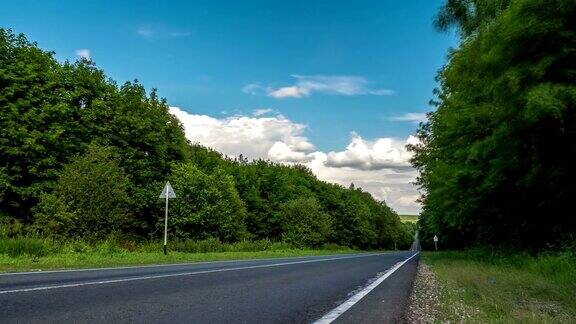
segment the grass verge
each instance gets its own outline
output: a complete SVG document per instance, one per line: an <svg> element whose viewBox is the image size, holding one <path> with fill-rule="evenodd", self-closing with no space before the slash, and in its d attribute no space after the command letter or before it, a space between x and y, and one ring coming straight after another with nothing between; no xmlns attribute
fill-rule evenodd
<svg viewBox="0 0 576 324"><path fill-rule="evenodd" d="M245 259L271 258L352 253L357 251L339 246L329 245L315 249L302 249L293 247L286 243L280 242L271 242L267 240L257 241L247 241L230 244L211 239L200 241L192 241L174 242L169 245L169 255L163 255L161 242L151 242L136 244L127 242L121 243L111 240L92 245L81 242L74 242L60 243L42 239L32 238L17 238L15 239L0 239L0 272L27 271L57 269L91 268L157 264L180 263Z"/></svg>
<svg viewBox="0 0 576 324"><path fill-rule="evenodd" d="M465 252L455 252L423 253L421 259L437 276L441 289L440 300L437 306L437 315L436 322L503 323L576 323L576 258L572 253L542 255L535 257L527 254L505 253L483 250L473 250Z"/></svg>

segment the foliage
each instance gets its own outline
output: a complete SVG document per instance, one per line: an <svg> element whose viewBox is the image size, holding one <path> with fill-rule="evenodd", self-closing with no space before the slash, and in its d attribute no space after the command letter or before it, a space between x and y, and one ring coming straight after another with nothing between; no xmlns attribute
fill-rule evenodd
<svg viewBox="0 0 576 324"><path fill-rule="evenodd" d="M119 232L130 216L129 209L131 201L128 194L129 180L120 167L110 148L95 146L89 147L86 153L73 159L71 163L66 165L55 183L53 191L43 195L37 208L36 225L47 236L59 238L80 238L90 240L103 239L114 232Z"/></svg>
<svg viewBox="0 0 576 324"><path fill-rule="evenodd" d="M448 0L440 9L434 21L436 28L442 31L447 31L452 27L456 27L462 38L466 38L474 34L481 28L487 25L502 13L510 4L511 0Z"/></svg>
<svg viewBox="0 0 576 324"><path fill-rule="evenodd" d="M516 0L489 22L478 26L474 35L462 40L460 47L451 54L449 62L438 76L441 86L437 93L437 110L430 114L430 121L419 128L420 145L412 147L415 152L413 163L420 171L419 183L426 193L423 199L424 209L420 219L422 243L430 245L432 236L437 234L443 247L459 247L477 244L489 244L538 249L560 247L563 241L575 240L576 218L571 216L572 200L576 193L576 147L574 143L576 139L576 32L575 20L576 2L567 0Z"/></svg>
<svg viewBox="0 0 576 324"><path fill-rule="evenodd" d="M116 147L120 165L130 177L139 222L135 226L144 227L153 225L157 215L146 193L149 184L163 179L170 171L170 163L188 158L190 152L180 124L176 118L168 112L168 106L164 100L159 99L153 90L148 96L139 82L128 82L119 87L91 62L84 59L73 63L58 63L51 52L42 51L22 35L15 35L9 30L0 29L0 140L0 213L11 215L25 223L33 222L32 208L37 204L42 194L50 190L61 169L73 156L84 153L91 142L104 146Z"/></svg>
<svg viewBox="0 0 576 324"><path fill-rule="evenodd" d="M576 271L576 259L571 253L555 253L532 256L526 253L496 251L492 249L476 249L456 252L423 253L422 259L437 275L442 287L438 322L483 322L562 323L573 323L576 319L576 301L573 296L576 292Z"/></svg>
<svg viewBox="0 0 576 324"><path fill-rule="evenodd" d="M324 212L316 199L312 198L298 198L284 203L280 208L279 218L281 222L283 231L283 240L292 245L303 247L308 246L317 247L327 242L332 231L330 216Z"/></svg>
<svg viewBox="0 0 576 324"><path fill-rule="evenodd" d="M25 255L27 256L38 257L46 255L50 252L50 245L46 244L43 239L31 237L19 237L17 238L0 238L0 254L5 254L11 257L16 257Z"/></svg>
<svg viewBox="0 0 576 324"><path fill-rule="evenodd" d="M109 240L111 234L135 241L160 238L163 231L164 205L157 195L167 179L171 179L178 197L170 202L170 236L181 241L188 239L228 243L279 241L284 237L295 244L315 246L326 244L372 249L410 246L406 239L412 235L390 208L360 189L348 188L320 181L305 167L298 165L284 165L261 160L249 161L241 156L234 159L226 157L215 151L186 141L181 123L169 111L166 101L158 97L155 90L148 92L136 81L118 85L107 77L91 60L59 63L51 53L40 49L22 35L15 35L10 30L0 29L0 181L0 220L3 236L14 237L37 233L54 238L76 238L80 240ZM286 218L299 210L303 212L296 217Z"/></svg>
<svg viewBox="0 0 576 324"><path fill-rule="evenodd" d="M234 186L233 178L218 169L210 175L203 172L191 163L174 165L171 178L174 189L177 193L178 199L172 200L171 215L170 220L171 230L177 238L205 239L211 236L226 242L237 241L245 237L244 217L246 213L243 203ZM163 227L162 221L159 226Z"/></svg>

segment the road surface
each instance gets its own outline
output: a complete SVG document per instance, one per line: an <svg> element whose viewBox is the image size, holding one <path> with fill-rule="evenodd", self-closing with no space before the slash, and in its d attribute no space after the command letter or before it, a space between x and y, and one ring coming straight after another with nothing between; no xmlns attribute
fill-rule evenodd
<svg viewBox="0 0 576 324"><path fill-rule="evenodd" d="M166 323L314 323L393 323L401 320L404 307L410 292L418 261L418 254L407 252L349 254L312 257L234 261L102 269L0 274L0 323L68 322L97 323L105 322Z"/></svg>

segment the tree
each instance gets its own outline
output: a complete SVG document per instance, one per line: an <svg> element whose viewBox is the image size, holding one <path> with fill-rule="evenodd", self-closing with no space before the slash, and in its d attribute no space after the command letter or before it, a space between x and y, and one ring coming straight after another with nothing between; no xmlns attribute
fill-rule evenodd
<svg viewBox="0 0 576 324"><path fill-rule="evenodd" d="M171 176L171 182L178 198L173 200L170 209L170 230L177 238L186 239L203 239L214 237L226 242L238 241L246 237L244 221L246 213L243 203L234 186L234 179L220 170L216 170L210 175L203 172L191 163L182 163L174 165ZM163 227L163 219L159 219L158 227Z"/></svg>
<svg viewBox="0 0 576 324"><path fill-rule="evenodd" d="M298 198L290 201L283 204L280 209L280 216L283 232L283 239L287 242L299 247L318 247L327 242L332 232L330 216L323 211L318 201L314 198Z"/></svg>
<svg viewBox="0 0 576 324"><path fill-rule="evenodd" d="M413 164L420 172L419 183L427 194L423 197L424 209L421 217L422 241L427 243L435 233L443 237L445 244L458 247L480 244L501 244L534 249L558 246L562 240L573 240L576 229L576 219L571 217L572 199L576 193L576 172L573 166L576 162L576 75L576 27L574 23L576 2L567 0L516 0L488 24L479 26L474 35L461 43L460 48L452 53L449 62L439 75L441 88L438 92L438 109L430 115L430 122L420 127L419 136L422 144L412 147L415 153Z"/></svg>
<svg viewBox="0 0 576 324"><path fill-rule="evenodd" d="M50 190L60 170L73 156L84 153L90 143L114 147L119 159L119 164L129 176L134 194L134 207L138 216L133 223L133 230L140 234L147 233L147 229L153 225L158 213L149 199L155 182L162 180L170 173L170 163L190 160L190 151L182 127L177 118L169 113L166 101L157 97L155 90L147 94L143 86L136 82L128 82L119 87L91 62L86 60L61 63L55 60L52 53L41 50L22 35L14 35L10 30L0 29L0 143L0 211L28 224L33 222L31 210L38 202L41 194Z"/></svg>
<svg viewBox="0 0 576 324"><path fill-rule="evenodd" d="M111 148L93 145L88 148L86 153L73 159L71 163L65 166L58 178L52 191L41 196L40 204L36 207L36 227L47 236L58 238L74 238L92 241L102 239L114 232L120 232L131 216L129 207L131 203L128 191L130 184L128 177L119 166L119 162Z"/></svg>
<svg viewBox="0 0 576 324"><path fill-rule="evenodd" d="M479 28L489 23L499 16L510 4L510 0L448 0L440 9L434 21L435 27L441 31L448 31L451 27L456 27L462 38L468 37L477 32Z"/></svg>

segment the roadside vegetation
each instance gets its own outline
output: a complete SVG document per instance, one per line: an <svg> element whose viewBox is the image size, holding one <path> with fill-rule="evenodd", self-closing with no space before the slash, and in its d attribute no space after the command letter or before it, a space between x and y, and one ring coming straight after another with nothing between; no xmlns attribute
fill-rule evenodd
<svg viewBox="0 0 576 324"><path fill-rule="evenodd" d="M576 27L574 23L576 2L572 0L450 0L441 8L436 20L437 27L444 31L456 29L461 37L459 46L450 51L447 63L437 76L439 84L433 103L437 108L429 114L429 121L421 125L418 134L421 144L411 147L415 154L413 165L421 172L418 182L425 194L422 198L423 210L419 222L423 247L433 247L432 236L438 235L442 247L461 248L476 245L504 246L522 250L562 249L576 240L576 219L573 212L573 200L576 195L576 94Z"/></svg>
<svg viewBox="0 0 576 324"><path fill-rule="evenodd" d="M461 43L449 52L448 60L437 76L439 86L431 103L437 108L428 115L428 122L421 124L418 133L420 143L409 148L414 152L413 164L419 171L418 183L424 193L421 199L424 207L418 222L422 248L434 250L433 236L438 236L440 250L455 249L451 252L422 253L420 275L427 278L416 280L415 295L426 305L407 315L410 319L426 318L425 322L511 323L576 323L576 218L571 210L576 192L576 67L576 2L572 0L447 0L438 13L434 24L441 31L457 30ZM438 291L422 291L422 287L440 287Z"/></svg>
<svg viewBox="0 0 576 324"><path fill-rule="evenodd" d="M572 253L546 253L535 256L524 253L476 249L456 252L424 252L420 260L434 272L438 284L427 287L438 287L439 291L417 291L421 296L416 298L424 303L427 296L435 296L436 302L426 310L430 322L507 323L576 323L576 269L576 259Z"/></svg>
<svg viewBox="0 0 576 324"><path fill-rule="evenodd" d="M299 248L284 242L273 242L269 240L247 241L241 241L233 243L224 243L215 238L196 241L190 240L169 242L170 254L164 255L162 251L163 243L158 241L135 243L131 241L123 241L119 238L111 238L91 244L78 240L65 242L42 238L19 237L21 238L0 239L0 272L79 268L105 267L170 263L182 263L206 261L232 260L254 258L270 258L347 253L357 253L358 251L332 244L325 244L314 249L310 248Z"/></svg>
<svg viewBox="0 0 576 324"><path fill-rule="evenodd" d="M173 260L181 253L207 252L273 254L304 254L335 246L345 249L378 249L409 248L415 227L403 224L397 214L385 204L358 188L341 186L320 181L306 168L300 165L285 165L263 160L251 161L242 156L229 157L187 140L180 122L170 111L166 100L158 97L155 90L147 91L137 80L118 85L91 61L83 59L73 62L58 62L52 52L44 51L24 36L0 28L0 250L1 266L21 262L10 258L28 258L41 267L115 263L99 257L103 249L113 256L133 253L122 262L140 263L137 253L150 253L161 250L159 245L163 235L164 202L158 196L166 181L170 180L177 195L170 203L169 229L170 251L177 251L164 259L158 255L148 258L150 262Z"/></svg>

